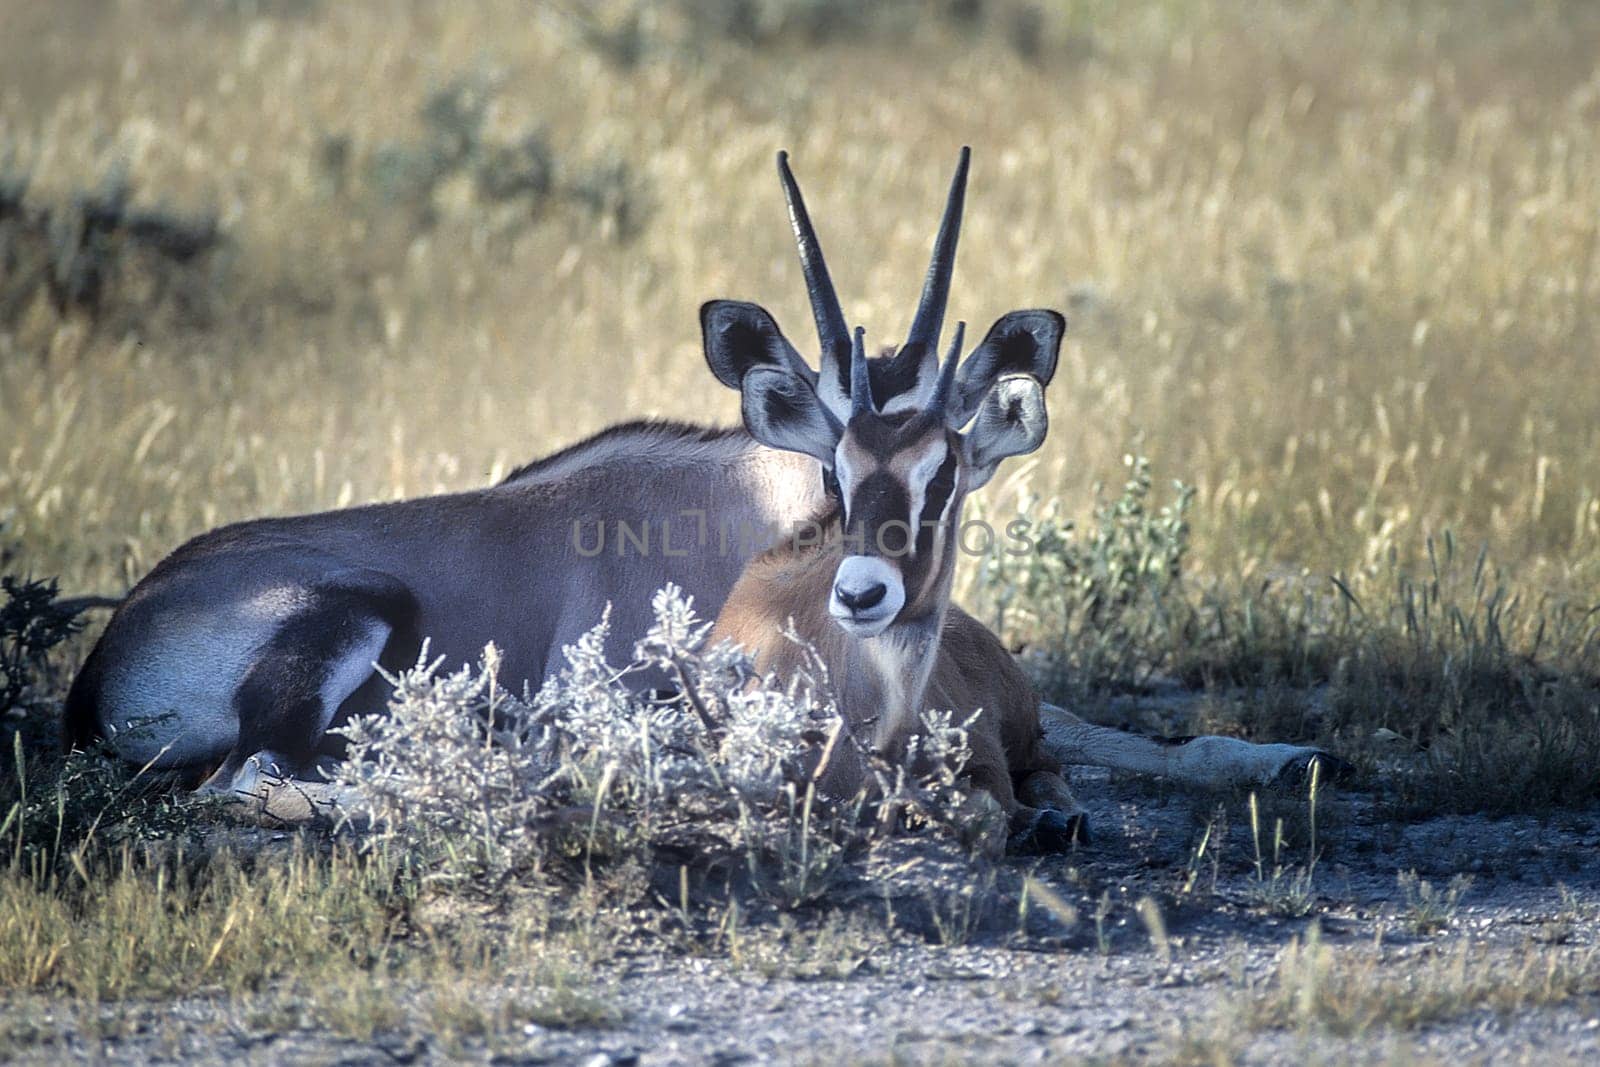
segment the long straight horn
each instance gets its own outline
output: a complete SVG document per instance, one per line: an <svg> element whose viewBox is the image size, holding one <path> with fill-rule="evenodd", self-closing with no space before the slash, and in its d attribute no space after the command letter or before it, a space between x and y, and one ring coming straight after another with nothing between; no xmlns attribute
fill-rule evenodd
<svg viewBox="0 0 1600 1067"><path fill-rule="evenodd" d="M937 418L944 419L948 410L947 404L952 392L957 368L960 362L964 339L965 321L959 321L943 363L933 396L927 410Z"/></svg>
<svg viewBox="0 0 1600 1067"><path fill-rule="evenodd" d="M852 416L875 410L872 400L868 364L864 346L864 329L858 326L854 332L851 350L850 374L851 378L851 398Z"/></svg>
<svg viewBox="0 0 1600 1067"><path fill-rule="evenodd" d="M829 275L821 249L798 185L789 166L787 151L780 151L777 156L777 164L786 199L824 358L831 356L842 361L850 345L849 330Z"/></svg>
<svg viewBox="0 0 1600 1067"><path fill-rule="evenodd" d="M907 337L905 347L920 346L930 353L937 350L951 281L962 215L971 148L964 146L950 187L944 212L918 308Z"/></svg>

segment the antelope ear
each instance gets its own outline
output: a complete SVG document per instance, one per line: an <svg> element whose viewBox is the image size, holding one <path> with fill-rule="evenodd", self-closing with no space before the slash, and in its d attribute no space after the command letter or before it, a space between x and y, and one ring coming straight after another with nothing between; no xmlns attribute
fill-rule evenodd
<svg viewBox="0 0 1600 1067"><path fill-rule="evenodd" d="M978 347L968 356L959 369L951 405L951 425L961 426L971 419L999 379L1011 375L1027 375L1043 386L1048 385L1055 372L1066 321L1059 312L1044 309L1011 311L995 321Z"/></svg>
<svg viewBox="0 0 1600 1067"><path fill-rule="evenodd" d="M973 428L963 437L969 490L979 488L991 479L1003 459L1036 451L1044 441L1049 426L1042 385L1028 376L1012 376L997 382L984 397Z"/></svg>
<svg viewBox="0 0 1600 1067"><path fill-rule="evenodd" d="M700 313L704 351L708 365L718 380L730 388L739 389L745 374L755 367L776 367L803 378L808 384L816 381L816 375L785 337L771 314L757 304L728 300L713 300L702 305Z"/></svg>
<svg viewBox="0 0 1600 1067"><path fill-rule="evenodd" d="M830 470L834 465L836 449L844 428L818 397L811 384L797 375L775 367L758 366L745 373L741 388L741 406L745 426L758 441L773 448L812 456Z"/></svg>

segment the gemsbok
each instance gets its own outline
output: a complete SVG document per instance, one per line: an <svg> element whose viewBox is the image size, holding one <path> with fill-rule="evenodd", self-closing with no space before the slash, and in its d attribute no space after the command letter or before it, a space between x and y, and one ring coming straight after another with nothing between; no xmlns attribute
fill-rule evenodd
<svg viewBox="0 0 1600 1067"><path fill-rule="evenodd" d="M744 429L641 420L619 425L526 466L496 485L465 492L224 526L187 542L159 563L122 601L74 680L66 702L62 739L71 746L103 738L125 760L173 770L209 789L255 793L264 776L299 776L343 748L332 728L352 715L382 710L388 690L375 665L392 671L414 663L424 637L451 664L473 661L491 639L503 649L502 681L512 687L539 682L562 665L562 652L612 607L608 655L623 663L648 626L651 593L672 581L711 615L719 610L748 562L771 544L748 531L787 531L812 516L837 491L831 473L811 455L768 448ZM784 154L778 164L821 343L820 375L794 350L765 309L738 301L711 301L700 310L707 359L720 381L737 389L753 367L779 369L806 383L838 418L851 409L850 339L812 224ZM1078 762L1098 763L1205 784L1255 784L1297 775L1323 754L1315 749L1208 738L1178 748L1091 726L1048 706L1043 711L1046 742ZM969 158L963 149L911 331L896 353L868 360L864 385L882 416L924 408L936 387L938 343L953 267ZM1064 323L1055 313L1022 311L1002 316L960 367L948 401L956 409L977 405L1001 375L1024 374L1046 384L1053 372ZM596 545L595 530L627 528L636 537Z"/></svg>
<svg viewBox="0 0 1600 1067"><path fill-rule="evenodd" d="M927 709L952 710L959 721L976 712L965 775L973 787L988 794L1008 817L1008 844L1016 851L1059 851L1083 830L1082 816L1042 739L1039 699L1007 651L987 629L951 602L961 510L966 495L989 481L1003 459L1037 450L1046 435L1047 420L1041 383L1025 375L1000 378L980 391L955 393L964 324L959 324L931 396L880 413L871 401L862 328L853 333L849 413L842 419L825 405L805 378L787 369L757 366L743 376L743 421L754 437L771 447L813 457L832 474L839 493L789 541L753 560L730 594L710 638L737 642L753 654L757 668L789 684L810 673L816 656L855 745L835 746L821 769L823 791L848 797L868 783L862 764L864 750L898 760Z"/></svg>

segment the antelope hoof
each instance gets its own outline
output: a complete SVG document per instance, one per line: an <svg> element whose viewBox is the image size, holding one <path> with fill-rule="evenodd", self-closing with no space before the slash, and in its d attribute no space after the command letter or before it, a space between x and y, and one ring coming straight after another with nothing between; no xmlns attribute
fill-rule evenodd
<svg viewBox="0 0 1600 1067"><path fill-rule="evenodd" d="M1066 814L1054 809L1039 809L1027 827L1012 835L1008 850L1014 854L1029 855L1044 855L1068 852L1075 845L1089 844L1088 820L1082 813Z"/></svg>
<svg viewBox="0 0 1600 1067"><path fill-rule="evenodd" d="M1274 778L1274 784L1277 788L1288 792L1303 791L1309 787L1313 767L1317 767L1318 786L1346 784L1355 778L1356 770L1353 764L1328 752L1312 749L1287 761Z"/></svg>

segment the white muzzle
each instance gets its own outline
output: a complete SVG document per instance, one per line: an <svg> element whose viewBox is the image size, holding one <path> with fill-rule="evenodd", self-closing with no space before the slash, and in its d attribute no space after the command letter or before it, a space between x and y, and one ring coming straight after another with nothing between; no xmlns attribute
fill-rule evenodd
<svg viewBox="0 0 1600 1067"><path fill-rule="evenodd" d="M844 559L837 570L829 605L830 614L846 632L858 637L870 637L879 634L891 624L905 603L905 591L899 569L883 558L869 556L849 556Z"/></svg>

